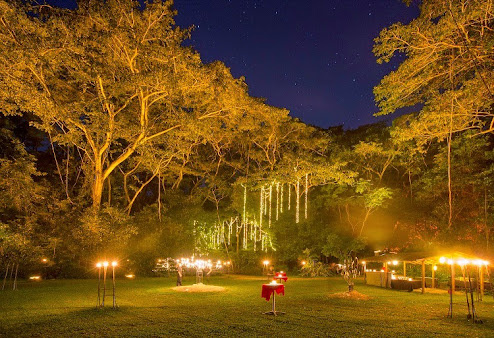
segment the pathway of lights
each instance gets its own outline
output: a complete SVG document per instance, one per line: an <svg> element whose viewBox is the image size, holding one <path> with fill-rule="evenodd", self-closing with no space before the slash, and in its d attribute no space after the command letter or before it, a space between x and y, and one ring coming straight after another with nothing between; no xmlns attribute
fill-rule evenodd
<svg viewBox="0 0 494 338"><path fill-rule="evenodd" d="M105 307L106 287L106 280L108 267L111 265L112 269L112 287L113 309L117 308L116 299L115 275L115 269L118 265L118 261L113 261L110 263L107 261L102 261L95 264L98 271L98 288L97 307ZM101 298L101 274L103 268L103 294Z"/></svg>
<svg viewBox="0 0 494 338"><path fill-rule="evenodd" d="M259 210L253 215L247 211L247 185L242 184L243 192L243 208L240 215L221 222L216 222L212 225L194 220L194 229L195 247L199 252L202 250L216 250L232 246L234 237L236 238L238 247L244 250L262 251L266 252L270 249L273 249L272 240L272 230L270 230L274 221L278 221L284 210L291 210L292 186L295 193L295 222L300 223L300 197L304 193L304 218L308 219L308 205L309 175L305 173L305 184L302 183L300 178L294 183L285 184L277 181L262 185L259 192ZM288 189L288 199L284 198L286 189Z"/></svg>

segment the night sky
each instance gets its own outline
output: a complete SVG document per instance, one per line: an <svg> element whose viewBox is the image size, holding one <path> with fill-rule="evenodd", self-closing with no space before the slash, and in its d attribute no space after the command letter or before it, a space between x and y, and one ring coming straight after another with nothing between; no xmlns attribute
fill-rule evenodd
<svg viewBox="0 0 494 338"><path fill-rule="evenodd" d="M378 65L372 52L373 40L383 28L397 22L407 23L418 15L418 6L407 7L401 0L314 0L304 1L282 0L175 0L175 6L178 11L177 24L182 27L195 26L190 43L198 51L205 62L220 60L230 67L235 77L245 76L251 95L266 98L268 104L289 109L292 115L307 123L323 127L343 125L347 128L354 128L361 125L379 121L373 114L377 112L372 90L382 77L398 64L399 59L388 65ZM49 0L51 4L73 8L75 1L63 0Z"/></svg>

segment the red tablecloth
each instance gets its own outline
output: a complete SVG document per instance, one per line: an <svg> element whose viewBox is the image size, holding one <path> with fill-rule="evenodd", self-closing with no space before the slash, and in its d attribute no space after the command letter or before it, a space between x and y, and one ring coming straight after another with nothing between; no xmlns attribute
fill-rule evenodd
<svg viewBox="0 0 494 338"><path fill-rule="evenodd" d="M275 273L274 279L278 279L282 280L281 279L285 281L286 282L288 278L287 279L286 273L281 273L283 274L278 273L276 275Z"/></svg>
<svg viewBox="0 0 494 338"><path fill-rule="evenodd" d="M278 294L280 294L284 295L284 288L285 288L283 284L263 284L262 287L262 292L261 297L267 299L265 300L269 301L272 293L275 292Z"/></svg>

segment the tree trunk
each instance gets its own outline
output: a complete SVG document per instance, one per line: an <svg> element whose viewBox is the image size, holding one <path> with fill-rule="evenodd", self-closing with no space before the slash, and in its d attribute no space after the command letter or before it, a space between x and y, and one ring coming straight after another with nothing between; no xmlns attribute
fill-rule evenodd
<svg viewBox="0 0 494 338"><path fill-rule="evenodd" d="M95 158L95 167L94 180L92 186L92 202L93 210L95 211L99 211L101 204L102 195L103 191L104 183L103 171L102 164L99 158Z"/></svg>
<svg viewBox="0 0 494 338"><path fill-rule="evenodd" d="M10 263L7 263L6 271L5 274L2 287L2 290L6 289L5 288L7 278L10 266Z"/></svg>
<svg viewBox="0 0 494 338"><path fill-rule="evenodd" d="M487 188L484 184L484 224L486 239L486 249L489 250L489 244L490 230L487 224L488 209L487 192Z"/></svg>
<svg viewBox="0 0 494 338"><path fill-rule="evenodd" d="M16 266L15 275L13 285L13 290L17 290L17 281L18 271L19 263L17 263Z"/></svg>
<svg viewBox="0 0 494 338"><path fill-rule="evenodd" d="M448 228L451 228L452 224L453 211L452 196L452 190L451 169L451 146L452 136L450 131L450 134L448 138L448 155L447 160L448 180L448 201L449 207L448 224Z"/></svg>

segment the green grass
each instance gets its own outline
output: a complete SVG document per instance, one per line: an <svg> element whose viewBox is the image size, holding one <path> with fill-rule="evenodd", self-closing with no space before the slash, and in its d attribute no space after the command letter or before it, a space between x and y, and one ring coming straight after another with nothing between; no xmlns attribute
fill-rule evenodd
<svg viewBox="0 0 494 338"><path fill-rule="evenodd" d="M486 295L483 303L476 303L477 311L484 324L474 324L466 320L467 309L464 294L455 295L454 319L446 318L448 310L448 294L422 294L382 289L364 285L359 281L356 286L356 290L371 297L370 301L334 298L332 294L345 291L347 287L341 278L319 278L315 279L289 278L286 287L286 294L277 298L277 310L287 313L277 317L262 315L264 311L270 310L271 304L260 297L263 280L259 277L237 276L212 277L209 283L225 287L226 292L195 294L175 292L170 288L174 286L174 278L145 278L133 280L117 280L117 310L111 309L111 295L105 300L110 307L96 310L97 280L71 280L43 281L35 283L21 283L18 291L0 291L0 337L42 337L115 336L128 337L143 336L148 337L171 336L226 336L230 337L247 336L293 337L332 336L468 336L485 337L494 335L494 299ZM184 285L193 283L193 277L185 277Z"/></svg>

